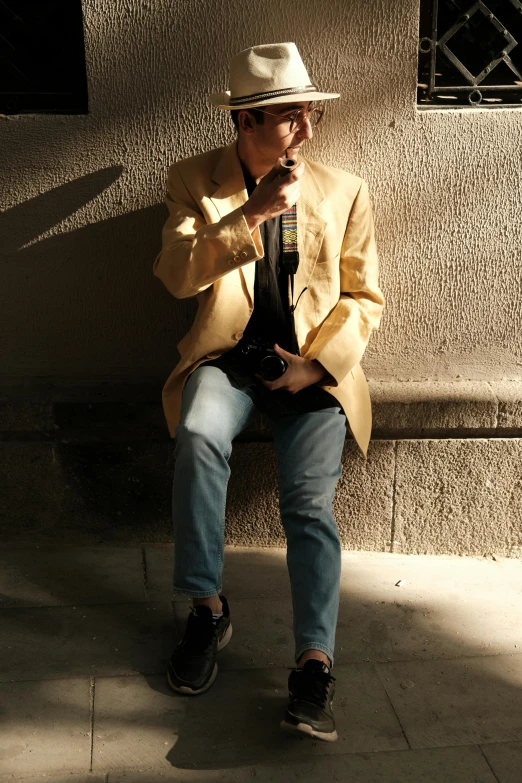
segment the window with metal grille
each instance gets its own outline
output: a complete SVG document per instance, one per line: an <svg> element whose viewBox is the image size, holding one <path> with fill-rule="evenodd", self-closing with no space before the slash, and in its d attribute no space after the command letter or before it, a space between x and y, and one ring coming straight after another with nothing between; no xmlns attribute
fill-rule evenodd
<svg viewBox="0 0 522 783"><path fill-rule="evenodd" d="M87 114L88 104L81 0L0 0L0 113L7 114L41 113L62 114Z"/></svg>
<svg viewBox="0 0 522 783"><path fill-rule="evenodd" d="M481 0L474 2L467 0L421 0L418 83L418 108L471 107L491 108L522 105L522 0Z"/></svg>

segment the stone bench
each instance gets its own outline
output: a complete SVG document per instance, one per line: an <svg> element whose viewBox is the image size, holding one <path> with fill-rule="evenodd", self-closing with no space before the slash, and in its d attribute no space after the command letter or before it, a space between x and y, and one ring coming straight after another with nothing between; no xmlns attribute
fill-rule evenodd
<svg viewBox="0 0 522 783"><path fill-rule="evenodd" d="M343 472L335 502L335 512L344 548L413 553L522 556L522 381L390 381L370 383L374 417L372 441L365 462L348 432L343 461ZM160 402L161 384L118 384L110 381L72 388L45 383L5 388L0 397L0 419L2 474L0 537L8 542L91 541L170 541L170 503L173 441L168 436ZM285 544L278 513L274 452L267 422L260 416L254 427L237 438L231 460L232 476L229 488L226 535L228 544L272 546Z"/></svg>

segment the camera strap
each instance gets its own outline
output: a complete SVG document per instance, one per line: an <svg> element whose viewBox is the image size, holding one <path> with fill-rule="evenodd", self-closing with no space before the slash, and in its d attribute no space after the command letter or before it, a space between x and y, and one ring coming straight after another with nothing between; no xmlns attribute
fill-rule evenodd
<svg viewBox="0 0 522 783"><path fill-rule="evenodd" d="M281 214L281 231L282 241L281 266L288 274L290 279L291 293L291 303L290 310L292 333L292 341L294 345L294 353L299 355L295 327L294 312L301 296L308 288L303 289L299 295L297 302L294 303L294 276L297 271L299 264L299 256L297 240L297 206L295 203L291 208Z"/></svg>
<svg viewBox="0 0 522 783"><path fill-rule="evenodd" d="M299 264L299 256L297 240L297 205L295 204L289 209L281 214L282 248L282 265L289 274L294 275L297 271Z"/></svg>

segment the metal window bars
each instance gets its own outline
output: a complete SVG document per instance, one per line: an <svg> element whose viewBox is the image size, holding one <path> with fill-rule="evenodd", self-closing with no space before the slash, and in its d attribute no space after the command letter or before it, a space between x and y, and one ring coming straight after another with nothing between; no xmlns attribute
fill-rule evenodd
<svg viewBox="0 0 522 783"><path fill-rule="evenodd" d="M467 0L421 0L418 83L417 103L419 108L440 108L471 107L490 108L512 106L522 108L522 0L481 0L471 3Z"/></svg>

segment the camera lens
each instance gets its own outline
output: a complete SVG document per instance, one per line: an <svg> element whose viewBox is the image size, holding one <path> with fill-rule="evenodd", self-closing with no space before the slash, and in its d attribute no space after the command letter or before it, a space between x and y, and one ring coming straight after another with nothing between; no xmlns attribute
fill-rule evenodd
<svg viewBox="0 0 522 783"><path fill-rule="evenodd" d="M269 355L264 357L260 362L260 373L265 380L270 381L274 381L283 375L287 368L287 363L280 357L276 355Z"/></svg>

